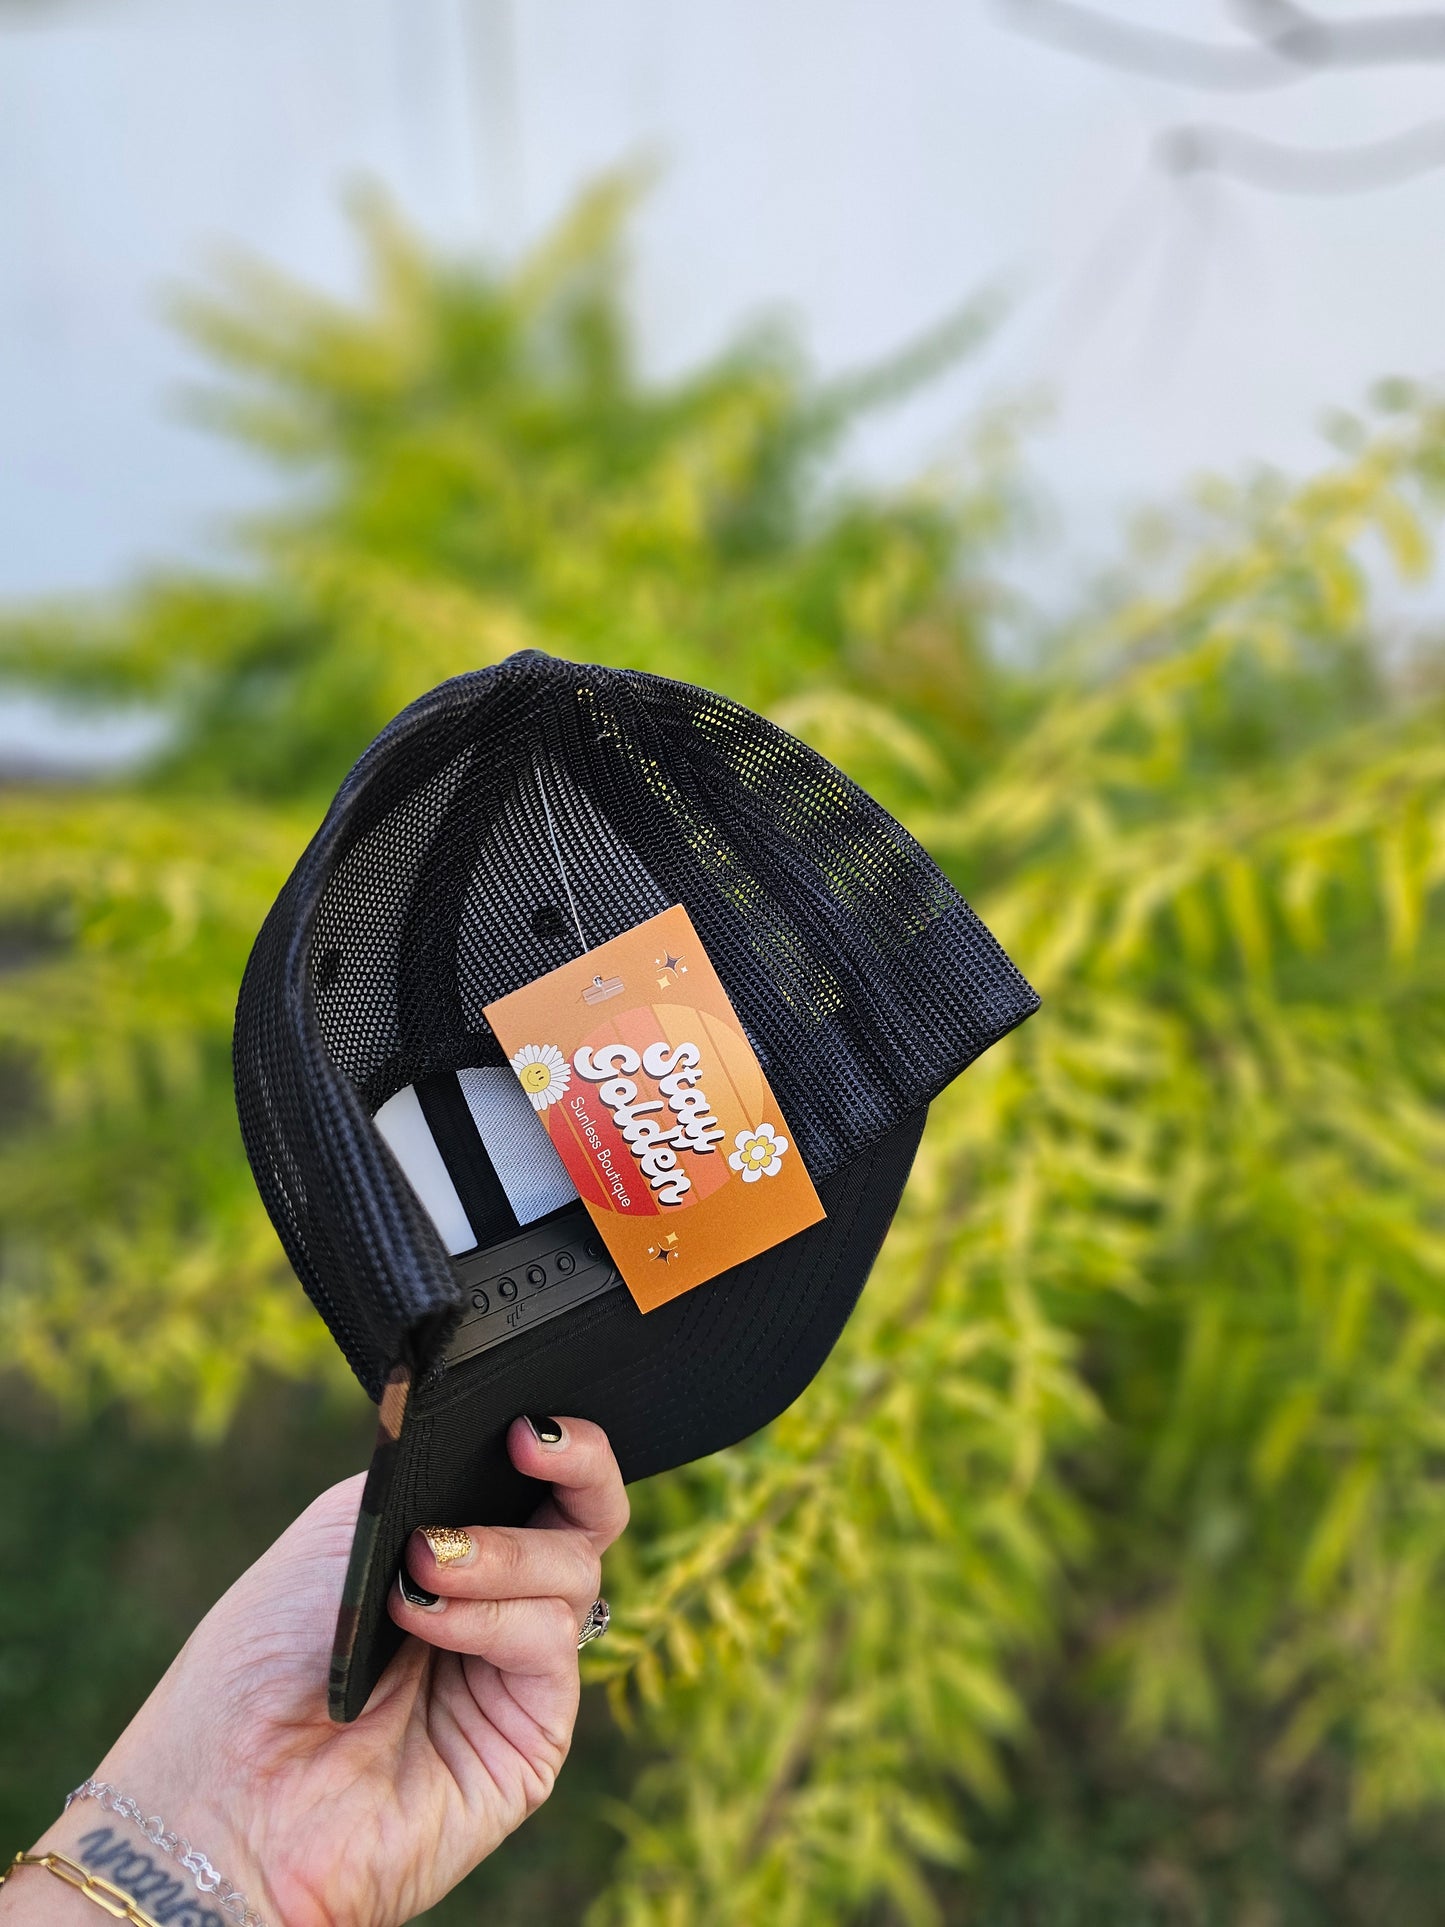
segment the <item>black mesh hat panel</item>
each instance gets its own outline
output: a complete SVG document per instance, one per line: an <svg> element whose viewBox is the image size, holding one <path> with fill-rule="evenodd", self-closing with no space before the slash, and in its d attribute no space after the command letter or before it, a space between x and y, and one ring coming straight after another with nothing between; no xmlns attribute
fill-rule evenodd
<svg viewBox="0 0 1445 1927"><path fill-rule="evenodd" d="M481 1009L578 953L577 926L591 948L676 902L685 906L743 1023L815 1182L827 1179L917 1113L984 1049L1036 1009L1037 996L914 838L858 787L807 746L736 703L702 689L648 675L560 661L530 650L442 685L406 709L361 756L265 922L242 980L235 1036L235 1076L242 1133L262 1196L302 1282L373 1399L399 1360L423 1368L461 1298L454 1270L434 1228L370 1120L390 1095L430 1073L503 1061Z"/></svg>

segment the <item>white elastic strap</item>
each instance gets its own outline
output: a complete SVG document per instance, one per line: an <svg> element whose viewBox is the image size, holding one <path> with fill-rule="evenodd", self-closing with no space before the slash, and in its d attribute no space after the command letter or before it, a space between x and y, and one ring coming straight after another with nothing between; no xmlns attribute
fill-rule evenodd
<svg viewBox="0 0 1445 1927"><path fill-rule="evenodd" d="M384 1103L373 1120L433 1223L448 1252L453 1255L473 1249L478 1241L454 1184L424 1116L414 1088L409 1084Z"/></svg>

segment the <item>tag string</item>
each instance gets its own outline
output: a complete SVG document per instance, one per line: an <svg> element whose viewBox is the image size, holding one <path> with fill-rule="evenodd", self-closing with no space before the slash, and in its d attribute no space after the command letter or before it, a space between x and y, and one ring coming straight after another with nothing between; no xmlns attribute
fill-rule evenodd
<svg viewBox="0 0 1445 1927"><path fill-rule="evenodd" d="M549 805L539 759L534 758L534 765L549 838L568 905L577 934L581 951L584 956L588 948L573 896L567 871L557 838Z"/></svg>

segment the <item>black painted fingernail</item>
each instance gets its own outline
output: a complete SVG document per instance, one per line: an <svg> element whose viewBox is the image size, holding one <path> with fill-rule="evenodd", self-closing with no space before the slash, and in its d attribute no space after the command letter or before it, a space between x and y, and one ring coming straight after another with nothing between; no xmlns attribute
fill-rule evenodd
<svg viewBox="0 0 1445 1927"><path fill-rule="evenodd" d="M545 1446L554 1447L562 1445L566 1439L562 1426L555 1418L542 1416L524 1415L527 1424L538 1442Z"/></svg>
<svg viewBox="0 0 1445 1927"><path fill-rule="evenodd" d="M446 1603L445 1598L418 1585L403 1566L398 1575L399 1588L405 1602L410 1606L430 1612L438 1612L444 1609Z"/></svg>

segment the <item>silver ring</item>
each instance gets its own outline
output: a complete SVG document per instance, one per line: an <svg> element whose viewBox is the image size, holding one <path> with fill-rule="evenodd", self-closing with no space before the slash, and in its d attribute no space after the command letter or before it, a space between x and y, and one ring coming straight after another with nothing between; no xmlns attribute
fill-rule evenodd
<svg viewBox="0 0 1445 1927"><path fill-rule="evenodd" d="M599 1597L588 1610L580 1628L577 1643L578 1649L599 1638L606 1632L610 1621L610 1611L607 1601Z"/></svg>

